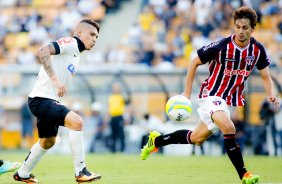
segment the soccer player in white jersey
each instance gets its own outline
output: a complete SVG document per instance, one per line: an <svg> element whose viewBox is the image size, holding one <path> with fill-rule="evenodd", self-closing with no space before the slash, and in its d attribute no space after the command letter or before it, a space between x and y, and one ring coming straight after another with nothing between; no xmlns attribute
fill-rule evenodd
<svg viewBox="0 0 282 184"><path fill-rule="evenodd" d="M85 50L89 50L94 47L98 36L100 27L98 23L90 19L82 19L74 30L73 37L65 37L41 47L36 54L38 62L42 64L42 65L33 89L29 95L28 101L30 110L37 118L37 127L40 140L31 148L30 152L20 168L13 176L15 180L28 183L37 183L38 181L31 172L46 152L54 145L58 131L59 126L66 126L69 130L69 137L75 171L75 180L80 183L93 181L102 177L98 174L94 174L86 169L83 139L83 121L80 116L60 103L62 97L65 96L67 91L70 80L76 73L78 64L80 60L80 53Z"/></svg>

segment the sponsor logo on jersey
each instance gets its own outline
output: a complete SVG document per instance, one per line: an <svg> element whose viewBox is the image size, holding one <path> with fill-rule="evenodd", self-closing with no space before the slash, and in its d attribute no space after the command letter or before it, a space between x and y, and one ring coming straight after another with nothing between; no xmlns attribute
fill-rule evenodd
<svg viewBox="0 0 282 184"><path fill-rule="evenodd" d="M75 75L77 70L76 69L74 65L72 64L70 64L70 66L69 64L67 68L68 70L71 74L73 77Z"/></svg>
<svg viewBox="0 0 282 184"><path fill-rule="evenodd" d="M231 70L225 69L224 71L224 75L230 76L235 75L249 76L250 74L250 72L246 70Z"/></svg>

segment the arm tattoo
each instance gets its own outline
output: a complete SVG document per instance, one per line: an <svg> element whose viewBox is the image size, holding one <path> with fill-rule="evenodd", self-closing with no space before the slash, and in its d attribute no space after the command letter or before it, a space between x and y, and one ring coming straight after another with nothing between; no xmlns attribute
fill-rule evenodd
<svg viewBox="0 0 282 184"><path fill-rule="evenodd" d="M54 71L51 63L51 59L50 56L48 56L44 55L46 56L41 56L40 58L40 62L43 66L45 70L49 77L52 77L54 75Z"/></svg>
<svg viewBox="0 0 282 184"><path fill-rule="evenodd" d="M50 43L46 46L48 46L48 50L49 49L51 54L54 54L55 53L55 49L53 44L51 43Z"/></svg>
<svg viewBox="0 0 282 184"><path fill-rule="evenodd" d="M37 58L40 64L41 63L43 65L44 69L50 78L51 77L54 75L54 70L52 66L51 59L51 55L55 53L55 49L52 43L51 43L46 46L44 46L39 50Z"/></svg>

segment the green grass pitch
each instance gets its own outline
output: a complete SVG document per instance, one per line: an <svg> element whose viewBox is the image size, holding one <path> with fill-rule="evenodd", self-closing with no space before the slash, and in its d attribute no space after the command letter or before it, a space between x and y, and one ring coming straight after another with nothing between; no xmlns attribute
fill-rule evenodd
<svg viewBox="0 0 282 184"><path fill-rule="evenodd" d="M147 161L141 161L138 155L108 154L93 154L87 156L86 162L89 170L102 174L102 179L92 183L103 184L240 184L237 174L227 156L218 157L200 156L170 156L152 155ZM75 184L73 166L71 155L56 155L47 153L33 172L41 184ZM245 158L246 165L248 169L260 175L261 184L282 184L282 159L278 157L260 157L250 156ZM0 151L0 158L15 161L23 161L28 152L12 152ZM12 173L7 173L0 176L0 184L15 184L19 183L12 179Z"/></svg>

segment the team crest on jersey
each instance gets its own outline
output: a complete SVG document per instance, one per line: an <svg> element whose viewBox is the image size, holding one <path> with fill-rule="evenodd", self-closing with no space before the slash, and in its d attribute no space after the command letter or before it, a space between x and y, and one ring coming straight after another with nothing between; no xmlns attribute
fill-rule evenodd
<svg viewBox="0 0 282 184"><path fill-rule="evenodd" d="M72 64L70 64L70 66L69 64L67 68L68 70L71 74L73 77L75 75L77 70L76 71L76 67Z"/></svg>
<svg viewBox="0 0 282 184"><path fill-rule="evenodd" d="M222 101L221 103L221 100L215 100L214 99L213 104L217 106L221 105Z"/></svg>
<svg viewBox="0 0 282 184"><path fill-rule="evenodd" d="M247 56L245 59L246 63L249 65L253 62L255 58L253 57L255 56Z"/></svg>

